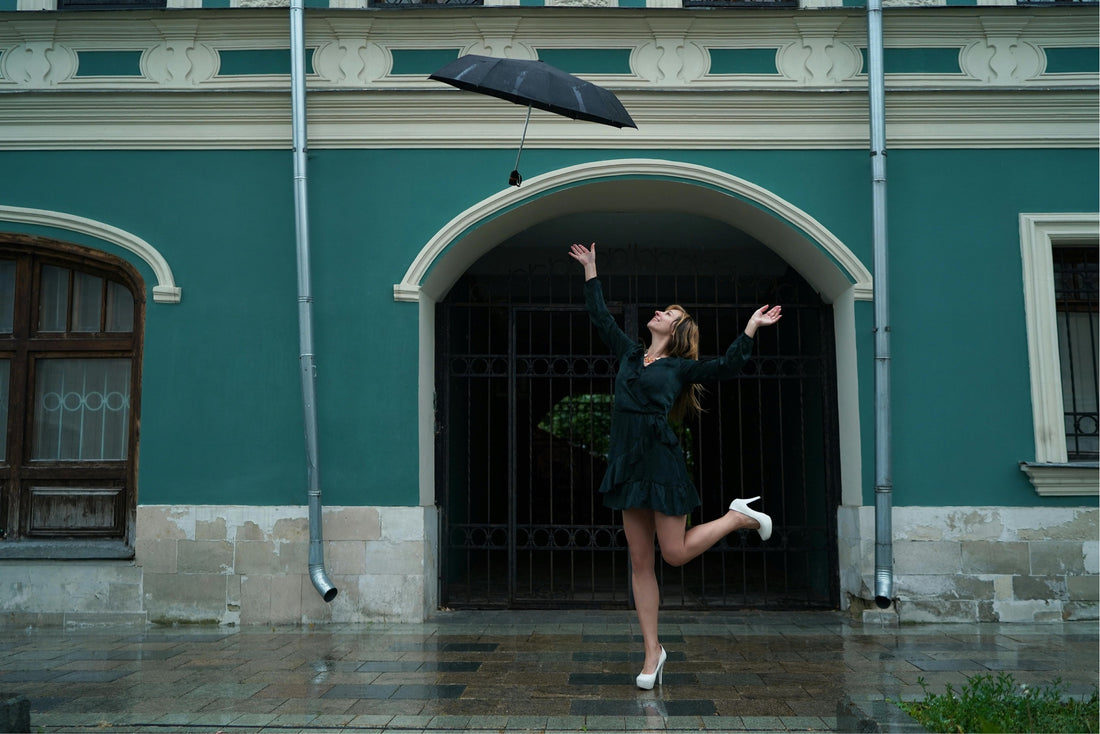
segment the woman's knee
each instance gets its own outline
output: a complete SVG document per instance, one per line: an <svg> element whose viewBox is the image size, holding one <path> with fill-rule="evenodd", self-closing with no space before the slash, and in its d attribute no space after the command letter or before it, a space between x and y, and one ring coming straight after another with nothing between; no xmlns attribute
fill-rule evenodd
<svg viewBox="0 0 1100 734"><path fill-rule="evenodd" d="M665 563L673 567L680 567L686 564L691 559L683 549L669 549L667 550L662 548L661 551L662 558Z"/></svg>
<svg viewBox="0 0 1100 734"><path fill-rule="evenodd" d="M636 574L641 573L655 573L654 548L651 546L647 548L630 548L631 571Z"/></svg>

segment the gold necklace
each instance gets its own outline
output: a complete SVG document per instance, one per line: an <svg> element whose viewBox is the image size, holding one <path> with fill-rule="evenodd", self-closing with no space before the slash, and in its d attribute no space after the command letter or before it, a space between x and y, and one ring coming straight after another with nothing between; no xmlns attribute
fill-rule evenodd
<svg viewBox="0 0 1100 734"><path fill-rule="evenodd" d="M660 359L664 356L652 357L646 352L643 359L644 365L647 366Z"/></svg>

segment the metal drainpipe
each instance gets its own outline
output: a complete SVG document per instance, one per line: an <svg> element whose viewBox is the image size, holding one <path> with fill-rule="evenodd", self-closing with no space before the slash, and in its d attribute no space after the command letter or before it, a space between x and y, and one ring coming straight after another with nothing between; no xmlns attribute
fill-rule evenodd
<svg viewBox="0 0 1100 734"><path fill-rule="evenodd" d="M291 79L294 181L298 282L300 365L306 445L309 529L309 547L308 568L311 581L325 602L331 602L339 592L328 578L324 567L321 495L319 477L312 315L312 301L310 268L306 158L307 138L306 133L304 21L303 0L291 0L290 13Z"/></svg>
<svg viewBox="0 0 1100 734"><path fill-rule="evenodd" d="M884 610L892 603L894 590L892 552L892 513L890 335L887 238L885 104L884 96L882 0L868 0L868 72L872 174L874 310L875 465L875 603Z"/></svg>

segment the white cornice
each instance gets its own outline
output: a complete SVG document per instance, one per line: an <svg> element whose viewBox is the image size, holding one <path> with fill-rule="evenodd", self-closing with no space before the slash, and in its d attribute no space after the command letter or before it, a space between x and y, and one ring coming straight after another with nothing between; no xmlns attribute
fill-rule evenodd
<svg viewBox="0 0 1100 734"><path fill-rule="evenodd" d="M422 75L392 74L395 54L404 49L440 48L532 59L540 48L621 48L630 50L630 73L584 75L616 92L639 125L639 130L618 130L535 114L527 140L528 147L630 148L861 148L867 145L866 77L859 71L866 30L863 11L843 8L806 11L711 12L694 10L495 7L404 11L310 10L305 41L313 50L314 73L307 77L311 147L512 147L522 110L501 101L455 90ZM289 78L284 75L220 75L222 51L287 47L289 41L284 11L268 9L79 14L7 14L0 31L0 150L92 148L107 149L284 148L290 135ZM958 48L958 74L887 74L887 125L891 148L1096 147L1098 74L1047 74L1044 48L1096 46L1097 14L1072 8L893 8L885 15L887 47ZM712 48L776 49L776 71L769 74L708 74ZM142 50L139 77L77 77L79 51Z"/></svg>
<svg viewBox="0 0 1100 734"><path fill-rule="evenodd" d="M99 94L52 93L3 95L0 107L0 150L61 149L285 149L291 133L289 95L243 91L214 94L193 93ZM866 148L868 136L866 96L862 93L757 92L621 93L620 97L640 128L634 131L572 121L545 113L533 114L525 146L529 148L658 148L681 149ZM1097 143L1097 105L1094 91L1059 90L1046 93L991 91L976 93L905 92L887 95L887 127L890 148L952 148L985 147L1095 148ZM510 148L516 146L523 122L523 108L494 99L468 93L402 92L316 92L309 95L309 131L311 148Z"/></svg>

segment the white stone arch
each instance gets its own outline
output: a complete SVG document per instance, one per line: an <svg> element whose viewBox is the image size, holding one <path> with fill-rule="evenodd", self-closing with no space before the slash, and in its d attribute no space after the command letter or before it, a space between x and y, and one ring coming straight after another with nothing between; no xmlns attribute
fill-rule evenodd
<svg viewBox="0 0 1100 734"><path fill-rule="evenodd" d="M0 205L0 221L56 228L91 236L118 246L136 255L151 268L157 280L152 290L153 300L158 303L179 303L181 299L181 288L176 285L171 268L162 254L146 240L126 231L99 221L63 212L48 210Z"/></svg>
<svg viewBox="0 0 1100 734"><path fill-rule="evenodd" d="M872 273L843 242L807 213L768 190L733 175L700 165L657 159L622 159L581 164L542 174L482 200L453 218L422 247L393 291L396 301L419 302L419 431L420 501L425 508L434 505L435 305L477 259L510 236L537 223L571 213L602 211L680 211L723 221L751 235L794 267L833 307L836 341L842 504L861 505L861 462L854 302L872 298Z"/></svg>

